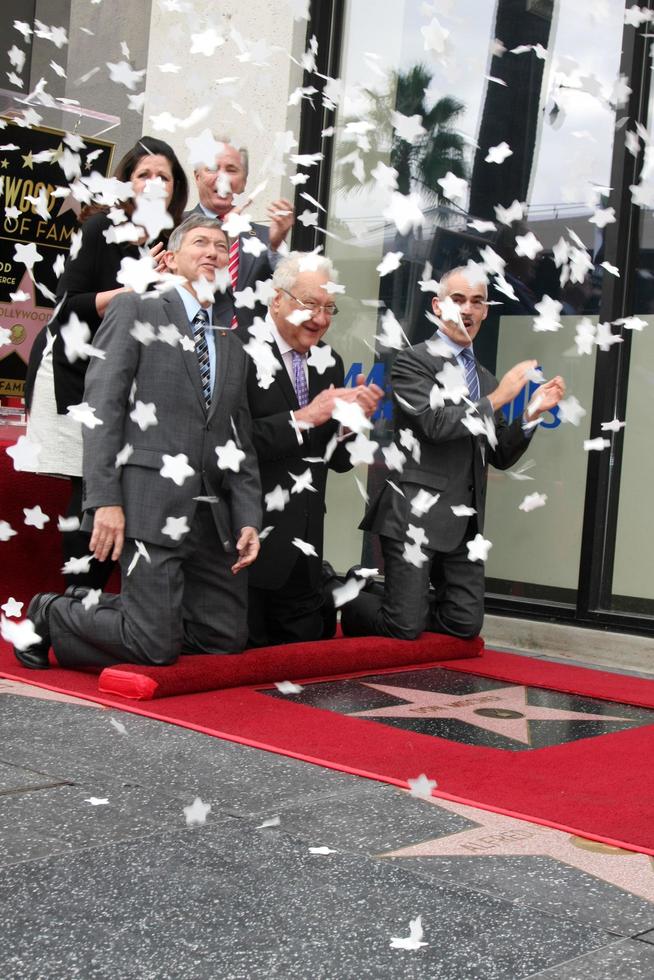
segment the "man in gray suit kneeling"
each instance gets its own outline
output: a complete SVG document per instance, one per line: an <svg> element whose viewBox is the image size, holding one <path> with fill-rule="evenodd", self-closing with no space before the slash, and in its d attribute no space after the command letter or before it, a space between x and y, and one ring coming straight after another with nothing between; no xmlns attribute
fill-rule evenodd
<svg viewBox="0 0 654 980"><path fill-rule="evenodd" d="M523 416L507 424L501 409L519 395L537 364L536 360L519 362L498 381L474 357L473 343L488 312L486 281L475 268L459 267L445 274L431 306L441 326L433 338L397 355L392 373L396 446L405 463L394 487L388 481L359 526L379 535L385 566L384 599L364 591L342 609L342 629L346 635L382 635L411 640L425 629L470 639L481 631L484 609L484 566L481 556L488 464L503 470L513 465L525 451L540 416L558 404L566 389L560 375L538 387Z"/></svg>
<svg viewBox="0 0 654 980"><path fill-rule="evenodd" d="M219 292L211 303L207 285L228 262L228 240L215 221L195 214L172 232L164 261L181 282L162 295L126 293L113 299L94 341L105 357L92 357L86 377L85 398L95 414L93 427L84 428L84 517L92 528L90 549L100 561L110 556L121 563L122 587L120 595L86 595L83 589L68 588L66 596L49 593L36 594L26 610L40 641L14 652L23 665L37 669L47 667L50 644L61 667L102 667L124 662L167 666L182 653L238 653L247 640L247 574L243 570L258 556L261 490L256 459L250 439L251 422L246 397L246 354L229 327L233 312L230 300Z"/></svg>

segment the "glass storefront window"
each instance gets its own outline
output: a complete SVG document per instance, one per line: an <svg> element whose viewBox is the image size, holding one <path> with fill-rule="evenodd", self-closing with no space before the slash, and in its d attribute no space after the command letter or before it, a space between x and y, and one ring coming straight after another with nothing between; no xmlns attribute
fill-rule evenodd
<svg viewBox="0 0 654 980"><path fill-rule="evenodd" d="M419 285L471 260L481 262L490 247L505 274L502 290L491 288L492 307L474 348L484 364L498 376L521 359L535 356L547 378L560 373L586 412L578 427L561 423L556 412L542 425L516 474L491 474L485 535L494 542L487 564L488 591L574 603L578 575L587 457L582 445L589 434L595 359L603 353L580 353L575 341L577 324L584 316L594 329L605 275L602 228L589 220L606 206L616 115L621 96L617 85L625 5L612 0L593 18L581 18L574 0L542 0L528 4L499 0L496 5L460 0L446 15L416 0L385 4L383 18L373 0L347 2L341 73L345 93L337 115L326 250L339 269L347 293L338 299L342 313L330 330L330 342L343 355L351 384L358 370L388 385L394 350L383 345L384 319L393 314L410 344L425 340L436 329L426 316L434 294ZM374 465L351 474L329 477L326 556L342 570L352 564L379 565L378 543L352 530L364 508L361 485L372 498L389 475L378 452ZM413 194L424 216L423 226L400 232L388 216L392 170L400 192ZM559 330L541 332L533 326L545 296L555 304ZM391 440L391 399L386 400L372 436L384 447ZM524 496L536 490L547 495L547 506L527 514L517 509ZM533 258L519 254L517 237L533 232L541 246ZM506 225L497 220L496 204L508 209L514 201L525 203L516 221ZM437 182L449 172L466 181L457 199ZM386 253L400 253L398 269L381 276L378 267ZM499 164L486 161L489 150L505 142L510 151ZM506 411L510 418L521 410L521 398ZM414 137L416 123L427 131Z"/></svg>

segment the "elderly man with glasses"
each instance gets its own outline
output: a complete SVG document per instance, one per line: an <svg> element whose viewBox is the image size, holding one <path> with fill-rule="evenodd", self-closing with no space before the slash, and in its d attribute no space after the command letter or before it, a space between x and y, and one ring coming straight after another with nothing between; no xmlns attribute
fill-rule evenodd
<svg viewBox="0 0 654 980"><path fill-rule="evenodd" d="M253 355L248 376L248 400L253 422L253 440L261 472L265 528L260 555L252 570L249 585L249 625L251 646L316 640L333 633L336 618L325 605L322 584L322 558L327 468L342 472L352 466L347 446L349 436L332 417L336 400L356 401L367 416L373 415L384 392L377 385L366 385L362 375L354 388L344 388L343 359L321 341L338 311L328 284L336 280L336 272L328 259L311 254L293 253L278 264L273 277L274 293L266 319L267 333L264 344L256 340L245 348Z"/></svg>

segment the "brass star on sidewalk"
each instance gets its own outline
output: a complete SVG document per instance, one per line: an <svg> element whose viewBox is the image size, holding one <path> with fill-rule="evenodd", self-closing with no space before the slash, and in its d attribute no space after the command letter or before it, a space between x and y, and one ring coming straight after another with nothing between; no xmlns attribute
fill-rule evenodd
<svg viewBox="0 0 654 980"><path fill-rule="evenodd" d="M517 685L460 695L369 683L362 685L403 700L407 703L351 713L356 717L422 718L455 719L524 744L530 744L529 721L561 720L568 721L618 721L633 723L634 719L602 714L561 710L529 704L527 700L527 687Z"/></svg>

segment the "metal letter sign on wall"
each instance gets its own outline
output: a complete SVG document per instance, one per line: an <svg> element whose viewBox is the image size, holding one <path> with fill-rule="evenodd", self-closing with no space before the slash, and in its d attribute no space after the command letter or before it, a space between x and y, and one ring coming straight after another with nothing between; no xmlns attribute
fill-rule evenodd
<svg viewBox="0 0 654 980"><path fill-rule="evenodd" d="M51 316L58 277L54 267L57 256L67 256L77 221L80 206L73 196L53 196L53 191L67 190L75 175L75 154L80 156L82 176L94 170L106 176L111 165L114 144L84 136L83 141L60 130L21 126L9 119L0 118L0 325L9 331L11 340L0 348L0 396L22 397L27 361L35 337ZM16 256L16 246L34 244L40 256L30 271L27 265ZM43 159L47 150L54 154L48 159Z"/></svg>

